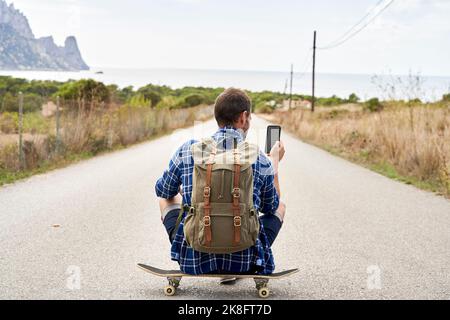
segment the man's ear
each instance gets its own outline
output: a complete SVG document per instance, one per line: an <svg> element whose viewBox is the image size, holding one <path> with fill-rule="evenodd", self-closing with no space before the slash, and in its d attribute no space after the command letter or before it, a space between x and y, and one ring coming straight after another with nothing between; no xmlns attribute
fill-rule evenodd
<svg viewBox="0 0 450 320"><path fill-rule="evenodd" d="M247 111L243 111L245 112L242 112L239 118L239 122L241 126L244 126L246 124L248 116L248 112Z"/></svg>

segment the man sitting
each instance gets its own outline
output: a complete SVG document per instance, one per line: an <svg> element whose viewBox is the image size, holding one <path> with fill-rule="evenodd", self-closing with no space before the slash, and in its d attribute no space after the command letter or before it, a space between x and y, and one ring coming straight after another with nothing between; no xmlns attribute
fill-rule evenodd
<svg viewBox="0 0 450 320"><path fill-rule="evenodd" d="M171 251L171 258L179 263L181 272L196 275L210 273L247 273L272 274L275 268L271 247L281 228L285 213L285 205L280 202L280 189L278 179L278 165L285 152L282 142L277 142L268 157L258 149L256 161L251 165L253 173L253 207L259 215L259 235L252 246L241 251L228 253L214 253L202 252L194 249L189 245L184 232L185 220L192 204L194 162L192 146L199 141L189 140L178 149L170 161L168 168L157 182L155 188L159 201L162 220L172 244ZM233 142L244 143L251 121L251 101L246 93L237 89L231 88L224 91L217 99L215 103L215 117L219 127L218 131L212 135L212 139L225 148L232 148ZM205 228L210 226L205 223Z"/></svg>

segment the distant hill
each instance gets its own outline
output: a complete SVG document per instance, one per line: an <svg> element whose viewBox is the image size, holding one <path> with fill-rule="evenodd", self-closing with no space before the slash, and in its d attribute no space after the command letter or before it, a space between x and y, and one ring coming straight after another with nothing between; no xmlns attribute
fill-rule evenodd
<svg viewBox="0 0 450 320"><path fill-rule="evenodd" d="M67 38L63 47L56 45L52 37L35 38L27 19L21 12L14 8L13 4L8 5L4 0L0 0L0 69L7 70L51 70L72 71L89 70L88 66L84 61L79 50L77 43L76 38L72 36Z"/></svg>

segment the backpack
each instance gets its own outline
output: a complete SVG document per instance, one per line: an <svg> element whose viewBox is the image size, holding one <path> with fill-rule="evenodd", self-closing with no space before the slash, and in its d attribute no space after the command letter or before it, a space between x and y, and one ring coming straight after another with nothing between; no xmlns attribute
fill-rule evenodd
<svg viewBox="0 0 450 320"><path fill-rule="evenodd" d="M253 204L253 173L252 164L256 162L259 150L257 146L246 142L238 142L234 139L234 148L229 150L218 148L218 144L213 138L207 138L191 146L194 162L191 206L184 222L184 234L188 245L197 251L208 253L222 254L238 252L255 245L259 232L259 215Z"/></svg>

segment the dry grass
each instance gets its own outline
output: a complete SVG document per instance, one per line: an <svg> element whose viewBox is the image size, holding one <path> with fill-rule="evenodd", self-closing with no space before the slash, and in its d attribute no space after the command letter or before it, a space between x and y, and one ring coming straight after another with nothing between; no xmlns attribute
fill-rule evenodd
<svg viewBox="0 0 450 320"><path fill-rule="evenodd" d="M305 110L296 110L288 112L278 112L270 116L272 120L279 123L302 139L343 156L348 159L362 163L378 171L387 175L445 195L450 196L450 106L422 105L411 107L402 105L391 104L382 111L371 113L355 107L321 108L314 114Z"/></svg>
<svg viewBox="0 0 450 320"><path fill-rule="evenodd" d="M35 129L30 126L25 128L23 153L24 157L23 165L19 162L17 123L11 122L9 114L7 125L3 125L9 133L0 132L0 184L11 182L24 176L25 172L29 173L40 169L53 167L59 163L67 163L71 159L85 158L112 149L124 147L182 127L193 125L194 121L203 121L213 116L213 108L209 106L200 106L187 109L161 110L122 106L110 106L109 108L97 109L92 111L80 110L63 112L60 119L60 139L57 143L56 134L56 123L55 118L49 118L45 120L39 119L39 123L46 120L44 128L48 128L46 134L41 133L37 134Z"/></svg>

